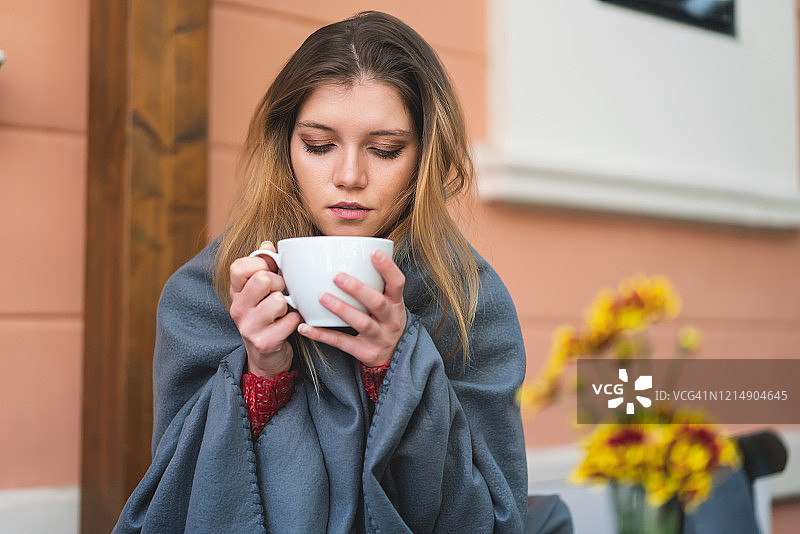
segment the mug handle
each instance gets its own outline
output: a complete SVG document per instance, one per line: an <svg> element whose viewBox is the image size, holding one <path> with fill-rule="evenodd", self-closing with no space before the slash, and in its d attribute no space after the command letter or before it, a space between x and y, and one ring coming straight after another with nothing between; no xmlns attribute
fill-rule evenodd
<svg viewBox="0 0 800 534"><path fill-rule="evenodd" d="M268 256L272 258L276 263L279 269L281 269L281 261L280 254L266 249L258 249L249 254L249 257L264 256ZM293 298L289 295L284 295L288 305L296 309Z"/></svg>

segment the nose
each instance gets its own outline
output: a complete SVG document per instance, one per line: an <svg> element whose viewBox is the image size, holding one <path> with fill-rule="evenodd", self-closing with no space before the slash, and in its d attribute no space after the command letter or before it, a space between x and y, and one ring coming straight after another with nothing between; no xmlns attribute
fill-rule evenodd
<svg viewBox="0 0 800 534"><path fill-rule="evenodd" d="M356 189L363 189L367 184L368 180L365 162L362 160L363 156L357 148L348 148L341 151L339 160L334 171L333 182L337 188Z"/></svg>

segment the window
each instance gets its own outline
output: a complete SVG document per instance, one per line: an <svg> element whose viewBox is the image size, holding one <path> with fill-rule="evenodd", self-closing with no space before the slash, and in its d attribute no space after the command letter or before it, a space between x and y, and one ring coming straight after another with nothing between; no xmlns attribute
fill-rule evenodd
<svg viewBox="0 0 800 534"><path fill-rule="evenodd" d="M485 197L563 206L770 227L800 227L800 194L798 172L798 117L796 18L794 0L737 0L737 38L596 1L576 0L537 2L509 0L490 2L490 140L477 150L480 190Z"/></svg>

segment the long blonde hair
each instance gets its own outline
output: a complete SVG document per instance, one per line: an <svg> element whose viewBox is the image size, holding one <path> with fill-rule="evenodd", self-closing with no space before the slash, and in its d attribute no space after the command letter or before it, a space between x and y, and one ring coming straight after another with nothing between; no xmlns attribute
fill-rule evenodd
<svg viewBox="0 0 800 534"><path fill-rule="evenodd" d="M472 190L473 173L462 110L447 74L434 51L412 28L390 15L369 11L321 28L310 35L284 66L265 94L251 120L241 159L241 170L246 180L244 189L231 209L228 228L223 236L215 260L215 288L221 301L229 307L230 264L237 258L245 256L265 240L276 241L286 238L319 234L302 206L291 168L289 142L299 108L315 88L327 83L353 84L359 80L370 79L389 85L399 92L413 120L420 143L420 159L415 176L404 196L408 204L392 228L387 228L384 235L395 242L395 261L412 259L423 267L431 291L443 312L433 337L451 320L458 329L458 343L444 359L450 358L461 349L463 369L470 357L468 332L475 315L478 289L477 264L469 245L448 213L447 204L453 197Z"/></svg>

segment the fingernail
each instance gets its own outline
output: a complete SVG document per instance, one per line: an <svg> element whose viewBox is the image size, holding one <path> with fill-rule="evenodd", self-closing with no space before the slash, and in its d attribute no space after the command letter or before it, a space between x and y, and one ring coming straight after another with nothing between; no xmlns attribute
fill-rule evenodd
<svg viewBox="0 0 800 534"><path fill-rule="evenodd" d="M270 241L263 241L260 246L259 248L262 249L273 246L273 243Z"/></svg>
<svg viewBox="0 0 800 534"><path fill-rule="evenodd" d="M385 260L386 256L385 252L378 250L373 251L373 256L376 261L381 262Z"/></svg>
<svg viewBox="0 0 800 534"><path fill-rule="evenodd" d="M329 304L333 301L332 300L331 296L327 293L322 293L319 298L320 302L324 304Z"/></svg>
<svg viewBox="0 0 800 534"><path fill-rule="evenodd" d="M302 334L306 334L310 331L310 327L308 324L304 323L300 323L297 328L298 332Z"/></svg>
<svg viewBox="0 0 800 534"><path fill-rule="evenodd" d="M349 278L343 273L338 273L334 278L334 282L341 287L345 287L349 282Z"/></svg>

